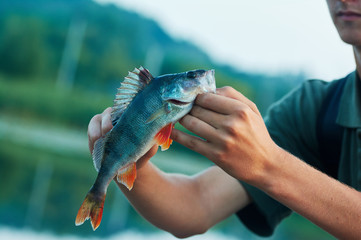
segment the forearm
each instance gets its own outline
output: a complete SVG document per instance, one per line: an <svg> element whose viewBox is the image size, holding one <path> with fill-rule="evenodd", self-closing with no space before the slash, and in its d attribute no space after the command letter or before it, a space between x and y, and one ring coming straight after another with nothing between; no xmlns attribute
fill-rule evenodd
<svg viewBox="0 0 361 240"><path fill-rule="evenodd" d="M192 177L178 174L168 174L161 171L150 163L140 169L138 176L133 189L129 191L120 184L118 184L135 209L146 219L156 226L170 232L179 237L185 237L204 232L220 221L229 216L249 203L250 199L240 183L236 180L217 167L212 167Z"/></svg>
<svg viewBox="0 0 361 240"><path fill-rule="evenodd" d="M361 235L361 193L347 186L319 171L288 153L282 150L277 156L277 160L266 168L266 175L262 178L267 180L267 182L260 182L258 187L277 200L305 217L338 238L343 239L359 239Z"/></svg>
<svg viewBox="0 0 361 240"><path fill-rule="evenodd" d="M133 189L129 191L121 184L117 183L120 188L133 206L142 216L156 226L167 231L177 234L177 229L181 228L187 229L191 226L186 226L187 223L197 221L197 219L202 219L202 215L201 206L195 206L199 202L192 199L192 196L196 196L192 178L182 175L169 175L159 170L152 163L148 163L140 169ZM192 211L195 214L187 214ZM196 228L197 224L193 224Z"/></svg>

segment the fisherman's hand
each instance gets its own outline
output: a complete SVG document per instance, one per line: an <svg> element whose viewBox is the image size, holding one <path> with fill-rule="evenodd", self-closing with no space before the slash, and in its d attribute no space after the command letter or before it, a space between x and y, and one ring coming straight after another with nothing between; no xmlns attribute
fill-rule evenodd
<svg viewBox="0 0 361 240"><path fill-rule="evenodd" d="M175 129L171 135L172 139L193 150L205 156L215 163L229 174L234 177L252 184L261 178L267 166L273 159L271 156L275 156L280 150L277 145L273 142L267 130L262 117L255 104L233 88L229 87L217 89L217 94L210 93L202 94L197 97L195 105L189 114L182 118L179 122L186 128L200 137L195 137Z"/></svg>
<svg viewBox="0 0 361 240"><path fill-rule="evenodd" d="M90 152L91 153L93 152L94 144L100 137L104 136L107 132L111 130L113 126L111 120L111 116L112 108L108 107L100 114L95 115L90 121L88 127L88 144ZM157 151L157 145L154 145L142 158L137 161L137 167L138 169L146 163L150 158L154 156Z"/></svg>
<svg viewBox="0 0 361 240"><path fill-rule="evenodd" d="M93 152L94 144L99 138L103 136L109 131L112 129L111 116L112 108L108 107L100 114L95 115L90 121L88 127L88 146L91 154Z"/></svg>

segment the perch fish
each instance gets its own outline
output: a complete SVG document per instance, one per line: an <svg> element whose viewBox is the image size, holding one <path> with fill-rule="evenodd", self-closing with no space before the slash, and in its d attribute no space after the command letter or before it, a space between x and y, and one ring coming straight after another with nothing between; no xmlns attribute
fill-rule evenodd
<svg viewBox="0 0 361 240"><path fill-rule="evenodd" d="M170 135L175 123L190 111L197 95L206 92L216 92L214 70L196 70L180 73L163 75L154 78L147 69L140 67L129 73L118 89L112 110L111 116L113 127L105 136L97 140L94 145L93 157L94 165L98 173L95 182L87 194L78 212L75 222L77 226L83 224L89 217L93 230L96 230L100 225L107 188L113 178L117 177L117 181L121 183L131 190L136 177L136 162L141 157L155 144L160 145L162 150L167 150L172 142Z"/></svg>

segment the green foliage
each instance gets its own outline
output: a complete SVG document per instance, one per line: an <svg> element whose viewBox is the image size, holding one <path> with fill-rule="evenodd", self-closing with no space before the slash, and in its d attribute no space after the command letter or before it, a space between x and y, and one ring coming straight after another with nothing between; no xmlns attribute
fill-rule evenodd
<svg viewBox="0 0 361 240"><path fill-rule="evenodd" d="M46 61L46 52L43 47L44 43L44 38L43 34L44 30L43 26L43 22L33 18L24 17L17 15L10 15L9 17L4 19L4 15L2 18L4 28L2 29L3 33L0 42L0 71L13 76L35 76L44 70L44 64Z"/></svg>
<svg viewBox="0 0 361 240"><path fill-rule="evenodd" d="M112 5L99 5L89 0L60 1L46 1L40 0L29 2L17 0L5 0L0 3L0 72L6 76L5 80L15 80L19 78L27 78L27 81L38 81L55 82L59 73L59 68L62 61L67 44L75 44L69 34L72 28L77 28L80 22L85 26L85 31L83 36L79 38L80 50L79 58L73 59L75 64L70 66L71 80L76 88L97 90L111 93L121 78L125 76L129 70L144 64L146 57L154 46L158 46L160 54L165 56L160 67L160 73L172 73L201 68L205 69L214 68L219 86L229 85L234 86L243 93L257 101L254 89L271 80L277 84L277 78L270 78L264 75L256 75L240 72L225 66L214 64L205 53L189 43L171 39L155 22L135 14L119 9ZM295 77L290 75L288 89L295 85ZM283 91L269 100L273 101L283 95ZM153 58L159 58L156 54ZM258 101L263 105L263 101Z"/></svg>
<svg viewBox="0 0 361 240"><path fill-rule="evenodd" d="M46 82L37 84L30 81L19 80L15 81L6 81L2 78L0 78L0 108L3 114L6 113L13 115L21 116L25 117L36 118L42 121L50 121L55 123L78 126L83 128L86 127L91 117L98 113L103 111L107 107L112 105L112 97L111 95L94 92L75 90L70 93L65 92L60 89L55 88L55 86Z"/></svg>

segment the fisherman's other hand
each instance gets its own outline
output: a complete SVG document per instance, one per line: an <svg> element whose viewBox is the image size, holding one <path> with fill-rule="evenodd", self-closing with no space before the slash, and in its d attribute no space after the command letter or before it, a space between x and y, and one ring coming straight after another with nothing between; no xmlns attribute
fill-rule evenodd
<svg viewBox="0 0 361 240"><path fill-rule="evenodd" d="M93 152L94 144L100 137L104 136L107 132L111 130L113 126L111 120L111 116L112 108L108 107L100 114L95 115L90 121L88 127L88 144L90 152L91 153ZM146 163L150 158L154 156L157 151L157 147L155 144L142 158L137 161L137 167L138 169Z"/></svg>
<svg viewBox="0 0 361 240"><path fill-rule="evenodd" d="M203 155L215 163L229 174L234 177L252 184L261 179L265 169L272 159L271 157L279 152L279 148L272 140L265 125L262 117L255 104L233 88L229 87L217 89L217 94L209 93L202 94L197 97L195 105L189 114L182 118L180 122L184 127L200 137L190 135L175 129L171 136L174 140L191 149Z"/></svg>

